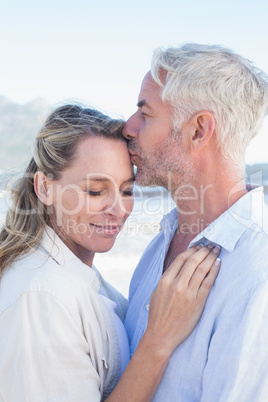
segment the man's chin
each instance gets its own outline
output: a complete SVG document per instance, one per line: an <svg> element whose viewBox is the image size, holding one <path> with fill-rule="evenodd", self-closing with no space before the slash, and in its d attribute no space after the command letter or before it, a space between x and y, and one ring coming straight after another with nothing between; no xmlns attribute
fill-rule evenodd
<svg viewBox="0 0 268 402"><path fill-rule="evenodd" d="M154 177L147 171L142 170L141 168L137 168L137 172L135 177L135 181L139 186L144 187L156 187L160 184L156 183L156 182Z"/></svg>

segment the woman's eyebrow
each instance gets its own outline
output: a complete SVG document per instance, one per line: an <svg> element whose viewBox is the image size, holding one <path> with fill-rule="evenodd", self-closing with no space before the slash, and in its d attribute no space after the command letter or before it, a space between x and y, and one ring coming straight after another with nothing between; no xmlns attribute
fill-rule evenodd
<svg viewBox="0 0 268 402"><path fill-rule="evenodd" d="M130 183L135 182L136 178L135 180L135 176L132 176L132 177L124 181L123 184L128 183Z"/></svg>
<svg viewBox="0 0 268 402"><path fill-rule="evenodd" d="M91 177L87 177L81 180L83 181L87 181L91 180L89 181L106 182L112 180L110 179L105 177L95 176L89 176ZM135 181L135 176L133 176L123 182L124 183L131 183Z"/></svg>
<svg viewBox="0 0 268 402"><path fill-rule="evenodd" d="M89 176L91 177L87 177L83 179L82 180L82 181L86 181L90 180L91 181L106 182L110 180L109 178L97 176Z"/></svg>

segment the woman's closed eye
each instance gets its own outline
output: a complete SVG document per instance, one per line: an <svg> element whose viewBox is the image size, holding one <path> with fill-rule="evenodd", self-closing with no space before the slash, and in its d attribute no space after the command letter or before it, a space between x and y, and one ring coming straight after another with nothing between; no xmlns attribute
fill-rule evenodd
<svg viewBox="0 0 268 402"><path fill-rule="evenodd" d="M87 194L91 196L96 196L94 197L101 196L103 191L104 190L93 191L95 190L87 190Z"/></svg>
<svg viewBox="0 0 268 402"><path fill-rule="evenodd" d="M133 196L134 194L133 187L129 188L124 188L120 190L122 195L125 196Z"/></svg>

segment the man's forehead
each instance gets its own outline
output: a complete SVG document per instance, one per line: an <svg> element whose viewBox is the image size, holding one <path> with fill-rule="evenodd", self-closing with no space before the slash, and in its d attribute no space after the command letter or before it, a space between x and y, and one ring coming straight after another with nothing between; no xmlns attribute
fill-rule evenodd
<svg viewBox="0 0 268 402"><path fill-rule="evenodd" d="M157 94L160 98L161 92L161 87L153 80L150 70L145 76L142 82L138 100L138 105L139 107L144 106L144 105L149 106L149 99L153 96L155 97Z"/></svg>
<svg viewBox="0 0 268 402"><path fill-rule="evenodd" d="M151 70L149 70L145 75L143 79L143 82L145 80L149 80L153 81L152 74L151 75Z"/></svg>
<svg viewBox="0 0 268 402"><path fill-rule="evenodd" d="M153 80L152 75L150 70L149 70L144 77L141 85L141 90L142 92L143 88L148 86L149 85L155 85L153 84L157 85L155 81Z"/></svg>

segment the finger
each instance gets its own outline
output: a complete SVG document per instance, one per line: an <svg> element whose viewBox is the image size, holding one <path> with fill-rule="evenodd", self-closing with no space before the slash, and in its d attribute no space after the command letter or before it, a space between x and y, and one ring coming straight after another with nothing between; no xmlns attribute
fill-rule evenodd
<svg viewBox="0 0 268 402"><path fill-rule="evenodd" d="M196 268L191 277L189 281L189 288L196 291L197 292L201 285L204 280L208 274L211 268L220 254L220 248L217 246L211 250L203 260Z"/></svg>
<svg viewBox="0 0 268 402"><path fill-rule="evenodd" d="M188 287L191 279L196 269L203 261L211 251L210 247L205 246L196 251L190 255L184 263L178 275L177 274L177 279L186 286ZM201 280L200 279L199 286L201 282Z"/></svg>
<svg viewBox="0 0 268 402"><path fill-rule="evenodd" d="M178 255L172 263L165 272L162 277L167 277L171 280L172 280L177 277L187 260L200 249L202 248L202 245L197 245L197 246L189 248L184 252Z"/></svg>
<svg viewBox="0 0 268 402"><path fill-rule="evenodd" d="M221 259L217 258L211 268L207 275L204 279L199 288L198 292L197 297L202 300L206 300L209 294L211 289L214 284L219 272L221 264Z"/></svg>

